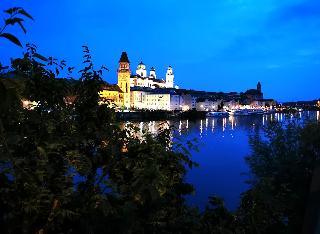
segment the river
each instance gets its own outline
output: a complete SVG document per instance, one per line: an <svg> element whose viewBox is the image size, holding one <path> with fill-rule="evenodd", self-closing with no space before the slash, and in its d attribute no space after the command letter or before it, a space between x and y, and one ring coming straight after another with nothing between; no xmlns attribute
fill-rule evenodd
<svg viewBox="0 0 320 234"><path fill-rule="evenodd" d="M272 120L281 121L285 121L296 118L304 120L315 120L319 121L320 112L306 112L295 115L288 115L277 113L270 115L245 116L222 118L210 118L194 121L185 120L165 121L153 121L134 123L142 130L149 131L156 134L159 128L164 123L174 126L176 130L172 141L184 143L190 140L195 140L193 144L197 145L198 150L191 150L192 161L198 162L199 166L188 171L186 181L194 185L195 189L195 194L188 196L187 200L190 205L197 206L202 210L208 203L208 196L212 195L216 195L223 198L227 207L232 210L236 209L239 203L241 193L247 190L249 186L246 182L249 178L249 169L244 158L250 154L249 136L257 131L263 131L263 128Z"/></svg>

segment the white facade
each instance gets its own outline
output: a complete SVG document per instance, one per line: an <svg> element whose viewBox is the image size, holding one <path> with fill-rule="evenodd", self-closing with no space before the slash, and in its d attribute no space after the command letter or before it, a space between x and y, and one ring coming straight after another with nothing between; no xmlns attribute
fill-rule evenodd
<svg viewBox="0 0 320 234"><path fill-rule="evenodd" d="M147 72L146 67L141 61L137 68L136 73L138 75L144 78L147 77Z"/></svg>
<svg viewBox="0 0 320 234"><path fill-rule="evenodd" d="M150 78L152 78L156 79L156 73L155 68L152 67L150 70Z"/></svg>
<svg viewBox="0 0 320 234"><path fill-rule="evenodd" d="M173 94L168 92L162 93L164 92L157 92L141 90L132 90L131 93L131 108L137 109L156 110L165 110L169 111L176 110L185 110L189 109L188 107L184 107L184 100L182 96L177 94Z"/></svg>
<svg viewBox="0 0 320 234"><path fill-rule="evenodd" d="M149 94L143 91L131 91L130 95L131 107L131 108L138 109L145 109L146 95Z"/></svg>
<svg viewBox="0 0 320 234"><path fill-rule="evenodd" d="M173 70L171 66L169 66L166 73L166 87L169 88L173 88L174 86L174 77Z"/></svg>
<svg viewBox="0 0 320 234"><path fill-rule="evenodd" d="M156 71L153 67L150 69L150 73L148 76L146 67L141 61L138 66L136 71L136 75L131 76L130 81L130 86L133 87L146 87L155 89L156 88L173 88L174 86L174 77L172 68L170 65L166 73L166 80L162 79L157 79Z"/></svg>
<svg viewBox="0 0 320 234"><path fill-rule="evenodd" d="M170 110L170 94L156 94L150 93L146 95L145 104L145 108L151 110Z"/></svg>

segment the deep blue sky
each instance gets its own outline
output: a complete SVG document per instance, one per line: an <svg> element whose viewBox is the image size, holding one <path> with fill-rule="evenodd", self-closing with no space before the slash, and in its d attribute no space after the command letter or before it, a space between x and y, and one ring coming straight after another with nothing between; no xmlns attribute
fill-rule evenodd
<svg viewBox="0 0 320 234"><path fill-rule="evenodd" d="M27 35L23 35L19 30L10 30L18 35L23 43L31 42L39 46L39 53L67 60L70 65L80 67L82 58L81 45L85 44L90 47L96 64L105 64L111 71L105 75L105 79L111 83L116 83L116 66L122 51L127 51L133 72L141 59L149 68L154 65L158 76L164 77L167 66L172 64L175 74L175 81L180 87L214 91L243 91L249 88L254 88L257 82L261 81L265 96L282 101L319 98L320 46L320 0L314 0L169 0L154 1L146 0L133 1L125 0L58 0L50 1L28 0L0 0L0 10L13 6L23 6L36 20L26 24L28 31ZM18 57L23 51L1 38L0 43L0 61L6 65L11 57Z"/></svg>

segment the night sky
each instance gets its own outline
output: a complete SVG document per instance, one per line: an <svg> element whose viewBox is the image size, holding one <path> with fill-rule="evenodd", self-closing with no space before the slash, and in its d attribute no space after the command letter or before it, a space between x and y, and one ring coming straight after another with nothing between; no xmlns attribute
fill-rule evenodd
<svg viewBox="0 0 320 234"><path fill-rule="evenodd" d="M25 36L19 28L8 30L19 37L24 44L28 42L36 44L43 55L66 59L71 66L81 67L82 55L81 45L85 44L90 47L96 65L106 65L110 70L103 78L110 83L115 83L117 63L122 51L127 51L133 72L141 60L146 64L148 69L152 66L156 68L158 77L164 78L167 66L172 64L175 74L175 81L180 87L211 91L244 91L249 88L255 88L257 82L261 81L265 98L274 98L280 101L301 100L312 100L320 97L319 85L320 59L320 0L183 0L165 0L157 1L143 0L137 1L121 0L57 0L51 1L29 0L0 0L0 10L15 6L23 6L36 20L25 24L28 32ZM0 38L0 61L7 65L10 57L20 56L23 50ZM0 13L1 19L5 15Z"/></svg>

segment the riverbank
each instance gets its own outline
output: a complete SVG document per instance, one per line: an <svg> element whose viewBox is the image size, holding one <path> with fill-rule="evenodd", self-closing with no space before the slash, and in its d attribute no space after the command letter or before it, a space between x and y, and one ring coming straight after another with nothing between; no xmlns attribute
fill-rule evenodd
<svg viewBox="0 0 320 234"><path fill-rule="evenodd" d="M141 120L145 121L152 120L156 121L159 120L182 119L190 119L188 120L196 119L200 119L205 118L207 112L191 110L192 111L184 111L186 112L178 111L144 111L124 112L116 112L116 116L117 120L122 120L120 121L127 120Z"/></svg>
<svg viewBox="0 0 320 234"><path fill-rule="evenodd" d="M189 120L195 120L202 119L206 118L206 114L209 112L203 111L190 110L188 111L164 111L158 110L156 111L140 111L120 112L116 112L116 117L118 121L134 120L135 121L149 121L168 120L177 119L184 120L188 119ZM273 113L292 114L298 113L302 111L319 111L319 108L300 110L302 109L299 110L295 108L289 108L285 109L279 109L269 113L269 114Z"/></svg>

